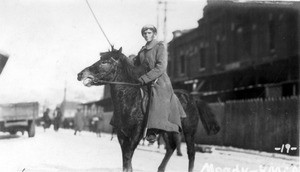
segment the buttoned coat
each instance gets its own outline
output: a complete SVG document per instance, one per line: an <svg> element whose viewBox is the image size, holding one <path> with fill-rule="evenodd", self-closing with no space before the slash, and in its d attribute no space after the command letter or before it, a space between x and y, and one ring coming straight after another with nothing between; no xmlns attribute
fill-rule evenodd
<svg viewBox="0 0 300 172"><path fill-rule="evenodd" d="M163 43L154 40L142 47L135 59L135 64L143 65L146 66L148 72L143 75L138 80L146 84L153 82L151 89L153 94L150 97L150 104L149 109L148 120L147 125L148 129L159 129L167 131L176 132L181 131L181 122L180 117L187 117L180 102L176 95L174 93L170 79L166 72L168 60L166 50Z"/></svg>
<svg viewBox="0 0 300 172"><path fill-rule="evenodd" d="M78 131L82 131L84 127L85 119L83 113L79 111L78 110L75 114L74 121L74 130Z"/></svg>

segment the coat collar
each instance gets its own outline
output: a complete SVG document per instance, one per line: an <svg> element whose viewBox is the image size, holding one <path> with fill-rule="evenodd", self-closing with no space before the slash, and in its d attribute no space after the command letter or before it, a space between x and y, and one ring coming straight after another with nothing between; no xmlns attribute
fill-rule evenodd
<svg viewBox="0 0 300 172"><path fill-rule="evenodd" d="M142 50L146 49L149 50L156 46L159 42L158 41L154 39L155 40L153 40L149 43L148 43L144 46L143 46Z"/></svg>

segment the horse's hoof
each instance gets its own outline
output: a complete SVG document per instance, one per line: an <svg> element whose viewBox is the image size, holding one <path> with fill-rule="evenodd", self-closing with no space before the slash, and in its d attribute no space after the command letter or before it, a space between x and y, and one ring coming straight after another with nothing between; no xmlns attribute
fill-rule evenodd
<svg viewBox="0 0 300 172"><path fill-rule="evenodd" d="M184 155L180 152L177 152L177 156L182 156Z"/></svg>
<svg viewBox="0 0 300 172"><path fill-rule="evenodd" d="M158 171L156 172L165 172L165 169L158 169Z"/></svg>

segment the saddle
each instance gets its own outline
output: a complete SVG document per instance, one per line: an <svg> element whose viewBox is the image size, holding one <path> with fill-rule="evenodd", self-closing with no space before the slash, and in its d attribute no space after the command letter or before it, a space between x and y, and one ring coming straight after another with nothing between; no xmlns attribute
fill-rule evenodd
<svg viewBox="0 0 300 172"><path fill-rule="evenodd" d="M147 113L147 109L150 103L150 96L149 96L151 93L151 87L147 85L147 86L142 87L140 88L142 100L141 101L141 105L142 113L145 115Z"/></svg>

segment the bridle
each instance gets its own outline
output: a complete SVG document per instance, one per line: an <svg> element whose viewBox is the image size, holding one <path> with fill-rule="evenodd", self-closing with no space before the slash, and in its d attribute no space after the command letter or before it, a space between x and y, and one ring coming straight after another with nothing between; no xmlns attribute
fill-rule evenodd
<svg viewBox="0 0 300 172"><path fill-rule="evenodd" d="M121 85L125 85L132 86L142 87L142 86L141 84L133 83L126 82L112 81L108 81L100 80L96 78L96 79L93 80L94 83L107 84ZM114 63L118 63L117 60L115 60L112 56L111 59L113 62ZM113 81L116 77L116 75L117 74L114 74L115 76L112 78L114 78Z"/></svg>

